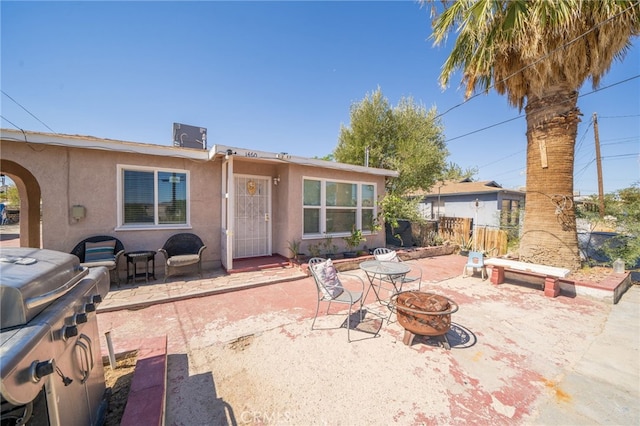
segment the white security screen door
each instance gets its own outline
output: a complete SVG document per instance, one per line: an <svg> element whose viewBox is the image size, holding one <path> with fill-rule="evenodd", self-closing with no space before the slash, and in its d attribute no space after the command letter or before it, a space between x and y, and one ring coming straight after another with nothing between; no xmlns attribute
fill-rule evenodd
<svg viewBox="0 0 640 426"><path fill-rule="evenodd" d="M270 177L243 175L234 175L234 222L233 245L233 258L241 258L271 255L271 228Z"/></svg>

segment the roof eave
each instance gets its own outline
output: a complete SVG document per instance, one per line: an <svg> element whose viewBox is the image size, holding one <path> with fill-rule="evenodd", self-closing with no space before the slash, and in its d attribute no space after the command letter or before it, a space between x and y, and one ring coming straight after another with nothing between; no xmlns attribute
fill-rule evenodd
<svg viewBox="0 0 640 426"><path fill-rule="evenodd" d="M26 131L24 132L16 130L6 129L0 129L0 139L33 144L51 145L110 151L132 153L203 160L209 160L209 152L205 150L200 150L135 142L131 142L97 138L91 136L65 135Z"/></svg>
<svg viewBox="0 0 640 426"><path fill-rule="evenodd" d="M208 150L202 150L186 148L99 138L91 136L67 135L8 129L0 129L0 139L4 140L34 144L51 145L120 152L190 159L205 161L224 156L230 153L235 156L253 160L285 163L355 172L388 177L398 177L398 171L367 167L317 159L301 157L282 152L276 153L241 148L218 144L214 145Z"/></svg>
<svg viewBox="0 0 640 426"><path fill-rule="evenodd" d="M399 172L391 170L368 167L318 159L295 156L285 152L276 153L242 148L217 144L212 149L212 158L216 156L222 157L229 154L235 157L266 161L271 162L293 164L305 166L325 168L390 177L399 177Z"/></svg>

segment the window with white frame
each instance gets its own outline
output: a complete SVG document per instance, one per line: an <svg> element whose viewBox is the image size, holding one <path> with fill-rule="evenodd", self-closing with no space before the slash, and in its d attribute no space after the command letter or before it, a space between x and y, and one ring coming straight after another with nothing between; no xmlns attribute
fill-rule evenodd
<svg viewBox="0 0 640 426"><path fill-rule="evenodd" d="M120 226L180 226L188 224L188 184L189 172L182 170L144 168L121 166L119 170L119 181L120 194L118 202Z"/></svg>
<svg viewBox="0 0 640 426"><path fill-rule="evenodd" d="M373 229L375 216L376 184L339 181L320 179L305 178L303 182L303 235L308 236L314 236L328 234L343 235L351 232L353 227L370 233Z"/></svg>

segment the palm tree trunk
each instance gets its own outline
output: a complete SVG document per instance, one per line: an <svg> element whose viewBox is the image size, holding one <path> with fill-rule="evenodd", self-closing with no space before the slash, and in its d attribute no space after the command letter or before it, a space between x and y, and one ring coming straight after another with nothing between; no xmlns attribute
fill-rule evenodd
<svg viewBox="0 0 640 426"><path fill-rule="evenodd" d="M529 262L567 268L575 270L581 266L577 240L575 212L573 202L573 177L575 144L580 113L577 107L577 91L555 86L539 97L530 96L525 108L527 124L527 170L525 216L519 251L520 259Z"/></svg>

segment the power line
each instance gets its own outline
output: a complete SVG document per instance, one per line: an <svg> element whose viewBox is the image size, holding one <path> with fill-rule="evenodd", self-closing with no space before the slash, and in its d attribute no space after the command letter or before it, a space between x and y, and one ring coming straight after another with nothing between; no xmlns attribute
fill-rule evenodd
<svg viewBox="0 0 640 426"><path fill-rule="evenodd" d="M519 172L524 168L520 167L515 169L514 169L502 172L502 173L495 174L492 176L497 177L501 176L515 172Z"/></svg>
<svg viewBox="0 0 640 426"><path fill-rule="evenodd" d="M0 116L1 119L6 121L18 130L23 130L20 127L15 124L5 117L1 115Z"/></svg>
<svg viewBox="0 0 640 426"><path fill-rule="evenodd" d="M601 116L599 117L600 119L605 118L610 119L621 118L625 118L640 117L640 114L637 114L633 115L627 115L609 116Z"/></svg>
<svg viewBox="0 0 640 426"><path fill-rule="evenodd" d="M637 143L638 141L638 137L634 137L636 138L629 138L628 140L617 142L613 142L601 144L602 146L619 145L634 143Z"/></svg>
<svg viewBox="0 0 640 426"><path fill-rule="evenodd" d="M35 119L43 125L49 130L53 133L58 133L54 131L54 130L41 120L32 113L3 90L0 90L2 94L3 94L20 107ZM20 129L20 128L14 125L16 128ZM10 121L5 119L5 120L9 122Z"/></svg>
<svg viewBox="0 0 640 426"><path fill-rule="evenodd" d="M589 166L593 164L596 161L594 157L593 159L586 164L583 168L576 172L574 172L574 181L578 179L581 175L585 173Z"/></svg>
<svg viewBox="0 0 640 426"><path fill-rule="evenodd" d="M9 120L5 117L1 115L0 114L0 118L6 121L16 128L16 129L21 131L24 138L24 141L27 142L27 136L24 129L21 128Z"/></svg>
<svg viewBox="0 0 640 426"><path fill-rule="evenodd" d="M491 162L481 166L478 166L479 169L490 166L504 160L525 152L526 152L526 149L524 149L508 155Z"/></svg>
<svg viewBox="0 0 640 426"><path fill-rule="evenodd" d="M578 142L574 151L578 153L580 149L588 131L591 127L593 124L593 117L591 117L590 121L582 136L582 137L579 142Z"/></svg>
<svg viewBox="0 0 640 426"><path fill-rule="evenodd" d="M640 77L640 74L636 75L628 78L624 80L619 81L615 83L592 90L593 91L578 96L579 98L585 96L595 93L599 92L599 91L607 89L615 86L629 81L637 78Z"/></svg>
<svg viewBox="0 0 640 426"><path fill-rule="evenodd" d="M611 159L628 158L635 157L640 155L639 153L631 153L627 154L621 154L617 155L603 156L602 159Z"/></svg>
<svg viewBox="0 0 640 426"><path fill-rule="evenodd" d="M450 139L446 139L445 143L458 139L489 129L515 120L525 116L522 114L518 116L501 122L470 132Z"/></svg>
<svg viewBox="0 0 640 426"><path fill-rule="evenodd" d="M445 140L445 143L468 136L500 125L505 124L509 122L525 116L525 114L520 114L520 115L504 121L485 127L463 134L449 139ZM579 94L578 98L585 96L608 89L617 85L627 82L636 78L640 77L640 74L634 76L600 88L591 91L580 95Z"/></svg>
<svg viewBox="0 0 640 426"><path fill-rule="evenodd" d="M579 170L574 172L574 180L578 180L581 176L585 174L587 170L597 159L593 158ZM625 154L605 156L602 157L602 160L616 160L635 157L639 155L638 153L632 153L630 154Z"/></svg>

